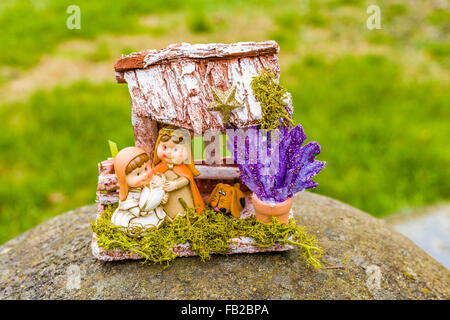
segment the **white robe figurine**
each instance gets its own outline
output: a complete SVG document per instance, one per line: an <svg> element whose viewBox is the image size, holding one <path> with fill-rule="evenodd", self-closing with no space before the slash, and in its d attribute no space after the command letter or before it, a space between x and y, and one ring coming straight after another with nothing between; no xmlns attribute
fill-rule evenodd
<svg viewBox="0 0 450 320"><path fill-rule="evenodd" d="M136 227L140 227L146 229L159 227L166 217L166 214L161 205L168 201L168 195L162 188L165 181L164 175L158 173L153 176L149 185L143 188L130 188L127 197L125 201L119 201L119 205L113 214L111 220L112 224L129 229Z"/></svg>

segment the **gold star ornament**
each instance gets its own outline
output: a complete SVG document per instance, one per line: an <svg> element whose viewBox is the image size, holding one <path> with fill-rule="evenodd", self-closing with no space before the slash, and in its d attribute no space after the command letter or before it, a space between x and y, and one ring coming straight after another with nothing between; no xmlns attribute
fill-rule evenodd
<svg viewBox="0 0 450 320"><path fill-rule="evenodd" d="M233 109L237 108L241 108L245 107L235 100L236 86L232 86L232 87L225 91L223 91L217 88L213 87L211 89L213 95L214 101L206 109L213 111L218 111L221 113L224 123L230 121L230 114Z"/></svg>

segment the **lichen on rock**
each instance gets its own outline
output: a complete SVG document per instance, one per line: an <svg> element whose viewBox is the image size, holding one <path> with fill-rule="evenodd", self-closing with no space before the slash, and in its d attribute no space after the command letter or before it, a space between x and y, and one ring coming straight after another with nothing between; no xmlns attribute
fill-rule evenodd
<svg viewBox="0 0 450 320"><path fill-rule="evenodd" d="M179 258L174 260L168 268L150 263L143 265L137 261L104 262L93 257L91 248L92 232L89 221L95 219L97 212L97 205L82 207L49 220L0 246L0 299L211 299L441 299L450 300L450 271L408 239L383 222L341 202L309 192L303 192L294 196L293 215L297 222L308 229L308 233L315 236L324 253L320 259L323 268L309 268L295 250L254 254L214 255L204 264L199 257ZM373 281L372 265L379 266L381 276ZM326 230L333 230L332 238L324 234ZM376 287L366 286L375 282Z"/></svg>

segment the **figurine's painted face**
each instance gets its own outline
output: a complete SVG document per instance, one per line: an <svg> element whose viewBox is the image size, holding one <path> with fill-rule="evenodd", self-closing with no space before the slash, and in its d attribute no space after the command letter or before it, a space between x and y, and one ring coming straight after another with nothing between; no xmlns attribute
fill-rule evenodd
<svg viewBox="0 0 450 320"><path fill-rule="evenodd" d="M163 135L158 146L157 151L157 156L162 160L170 164L178 165L184 163L188 158L190 154L185 143L183 143L183 137Z"/></svg>
<svg viewBox="0 0 450 320"><path fill-rule="evenodd" d="M148 163L146 163L141 166L137 168L136 168L129 173L128 173L126 177L126 181L129 187L140 187L147 183L148 182L149 174L150 171L148 167Z"/></svg>
<svg viewBox="0 0 450 320"><path fill-rule="evenodd" d="M150 182L150 186L154 188L157 188L162 187L162 186L166 180L164 176L160 174L155 173L152 177Z"/></svg>

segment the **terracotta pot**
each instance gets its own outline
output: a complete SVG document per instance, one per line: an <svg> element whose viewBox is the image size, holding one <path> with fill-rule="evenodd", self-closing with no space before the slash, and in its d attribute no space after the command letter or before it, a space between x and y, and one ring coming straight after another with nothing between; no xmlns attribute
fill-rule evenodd
<svg viewBox="0 0 450 320"><path fill-rule="evenodd" d="M293 201L292 197L282 202L273 204L274 203L265 202L261 200L253 193L251 199L255 211L255 215L257 219L265 223L271 222L271 218L274 217L278 220L286 224L287 224L289 217L290 210L292 206Z"/></svg>

